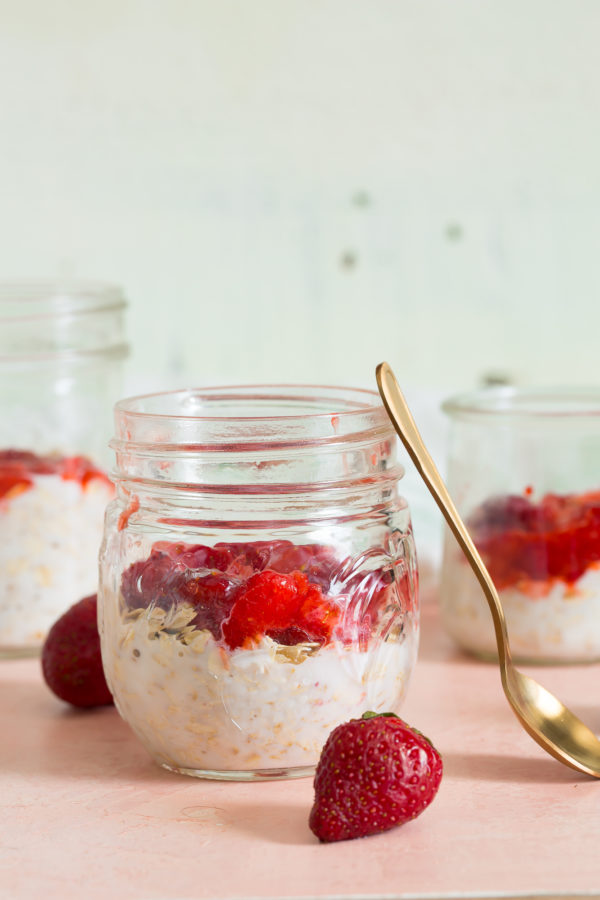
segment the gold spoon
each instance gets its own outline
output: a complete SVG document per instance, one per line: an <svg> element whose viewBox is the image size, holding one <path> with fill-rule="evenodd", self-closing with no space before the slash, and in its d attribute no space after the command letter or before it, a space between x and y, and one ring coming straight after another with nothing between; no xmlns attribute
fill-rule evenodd
<svg viewBox="0 0 600 900"><path fill-rule="evenodd" d="M515 668L511 658L505 618L498 594L490 577L432 459L427 451L390 366L384 362L377 367L376 376L380 394L389 416L407 451L441 511L479 581L488 602L494 624L503 690L512 708L525 730L547 752L562 763L588 775L600 778L600 742L594 733L555 697L530 677L524 675Z"/></svg>

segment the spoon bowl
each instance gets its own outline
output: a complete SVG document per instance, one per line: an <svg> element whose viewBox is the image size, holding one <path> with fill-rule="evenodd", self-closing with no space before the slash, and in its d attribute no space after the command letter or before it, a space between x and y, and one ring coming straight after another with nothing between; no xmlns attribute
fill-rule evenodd
<svg viewBox="0 0 600 900"><path fill-rule="evenodd" d="M502 685L508 701L524 729L542 748L560 762L580 772L600 779L600 741L596 735L553 695L534 680L517 670L512 661L505 618L499 595L463 521L460 516L434 463L425 446L390 366L384 362L377 367L376 376L380 395L390 418L409 455L437 504L478 580L488 602L494 625Z"/></svg>

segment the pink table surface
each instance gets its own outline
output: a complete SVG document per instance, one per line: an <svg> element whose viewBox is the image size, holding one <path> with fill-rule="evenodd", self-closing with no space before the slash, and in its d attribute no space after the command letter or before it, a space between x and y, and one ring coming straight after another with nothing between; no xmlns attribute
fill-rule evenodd
<svg viewBox="0 0 600 900"><path fill-rule="evenodd" d="M422 648L403 716L431 738L444 756L445 775L435 803L418 820L380 836L321 846L306 826L312 799L312 779L254 784L208 782L171 774L156 768L112 707L85 713L72 712L50 694L41 680L38 660L0 662L0 711L2 726L0 761L0 898L43 898L179 900L190 898L434 898L589 894L600 897L600 782L580 776L546 756L524 733L504 700L496 667L460 656L440 630L434 603L424 607ZM594 730L600 730L600 666L536 669L535 676L574 708Z"/></svg>

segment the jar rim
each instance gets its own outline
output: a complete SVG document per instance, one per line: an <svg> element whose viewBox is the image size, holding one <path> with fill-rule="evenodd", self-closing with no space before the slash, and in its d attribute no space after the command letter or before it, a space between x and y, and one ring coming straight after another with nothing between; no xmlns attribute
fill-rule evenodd
<svg viewBox="0 0 600 900"><path fill-rule="evenodd" d="M288 383L265 383L245 385L224 385L194 388L187 388L142 394L121 399L115 405L115 410L128 416L160 419L185 420L189 419L200 422L225 422L242 419L246 421L303 420L341 416L353 416L368 413L381 413L381 418L388 418L377 392L366 388L343 388L338 386ZM356 395L357 401L345 400L349 408L343 409L337 406L318 412L307 412L300 414L282 414L241 416L237 415L195 415L180 413L151 411L146 409L136 409L135 406L153 400L159 401L177 397L213 401L229 401L258 400L315 402L318 396L295 395L291 392L299 390L313 392L330 391L337 392L340 396L330 398L323 396L322 402L328 399L342 401L342 395ZM358 397L364 398L364 402L358 402Z"/></svg>
<svg viewBox="0 0 600 900"><path fill-rule="evenodd" d="M115 437L109 442L116 455L115 481L151 485L153 490L184 488L185 492L269 495L273 498L289 494L300 495L339 488L358 494L390 479L399 480L405 472L396 461L396 435L378 393L367 389L301 384L229 385L160 392L121 399L115 406Z"/></svg>
<svg viewBox="0 0 600 900"><path fill-rule="evenodd" d="M67 316L78 316L123 309L127 306L120 287L116 284L93 281L72 280L26 280L22 281L0 281L0 322L6 323L31 320L46 319Z"/></svg>
<svg viewBox="0 0 600 900"><path fill-rule="evenodd" d="M442 411L451 417L475 418L522 419L526 418L557 419L568 417L594 417L600 415L600 388L591 385L573 386L517 387L505 386L483 388L477 391L451 396L442 403Z"/></svg>
<svg viewBox="0 0 600 900"><path fill-rule="evenodd" d="M146 394L122 399L115 404L116 435L110 446L142 446L152 452L152 447L192 450L241 450L328 445L360 440L386 440L395 433L377 392L362 388L343 388L336 386L296 384L256 384L191 388Z"/></svg>

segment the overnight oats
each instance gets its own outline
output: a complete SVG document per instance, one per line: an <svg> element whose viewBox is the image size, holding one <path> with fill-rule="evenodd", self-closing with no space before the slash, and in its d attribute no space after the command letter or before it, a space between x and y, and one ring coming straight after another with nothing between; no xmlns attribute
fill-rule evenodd
<svg viewBox="0 0 600 900"><path fill-rule="evenodd" d="M395 460L395 438L376 395L369 392L306 387L185 392L122 401L117 407L117 498L108 510L102 554L99 614L104 668L118 709L156 761L168 769L205 777L244 779L304 775L312 772L328 734L339 724L366 711L398 711L407 689L418 646L417 573L408 509L396 489L402 472Z"/></svg>
<svg viewBox="0 0 600 900"><path fill-rule="evenodd" d="M104 510L114 495L113 486L105 474L84 457L39 456L28 451L0 450L0 646L7 651L11 648L34 648L40 645L50 627L69 604L97 590L97 556L101 541Z"/></svg>
<svg viewBox="0 0 600 900"><path fill-rule="evenodd" d="M485 394L449 402L450 410L460 421L455 430L449 479L475 544L499 592L505 615L513 657L523 662L590 662L600 659L600 489L593 488L560 491L560 487L600 484L600 438L598 426L600 406L590 394L562 395L562 405L553 393L551 399L543 392ZM446 541L441 587L442 618L446 629L463 648L485 658L496 656L496 644L491 616L478 582L452 538ZM477 440L479 449L470 466L465 462L469 443ZM518 478L523 486L519 492L509 490ZM483 493L485 498L472 504L470 497Z"/></svg>
<svg viewBox="0 0 600 900"><path fill-rule="evenodd" d="M100 284L0 283L0 553L0 657L38 654L50 626L69 606L97 590L98 557L105 508L115 494L106 472L111 409L121 390L121 364L128 350L123 341L124 300L118 288Z"/></svg>

